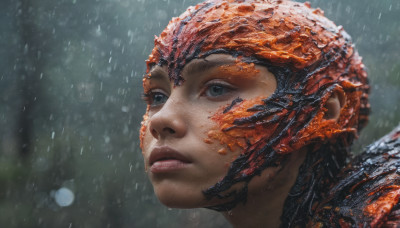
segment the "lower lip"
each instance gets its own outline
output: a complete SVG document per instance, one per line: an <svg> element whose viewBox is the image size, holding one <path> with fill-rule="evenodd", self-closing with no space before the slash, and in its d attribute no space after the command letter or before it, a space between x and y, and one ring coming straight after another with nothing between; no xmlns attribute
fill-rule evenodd
<svg viewBox="0 0 400 228"><path fill-rule="evenodd" d="M153 173L162 173L176 171L187 167L190 163L188 163L178 160L163 160L161 161L157 161L151 165L150 170Z"/></svg>

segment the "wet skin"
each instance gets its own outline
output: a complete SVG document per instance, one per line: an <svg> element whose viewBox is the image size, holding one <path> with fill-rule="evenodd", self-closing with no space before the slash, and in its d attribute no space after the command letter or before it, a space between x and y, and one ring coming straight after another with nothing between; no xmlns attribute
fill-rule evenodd
<svg viewBox="0 0 400 228"><path fill-rule="evenodd" d="M192 61L185 66L182 75L185 81L181 86L174 86L168 77L166 67L157 66L152 69L149 76L144 83L144 88L148 103L147 118L143 121L142 146L144 159L149 177L154 187L154 191L162 203L170 207L188 208L209 206L218 203L205 200L202 191L215 184L225 176L230 164L242 151L240 147L231 148L215 139L208 139L208 132L219 127L211 118L215 113L230 105L233 100L239 97L244 100L260 99L269 97L276 89L276 78L264 67L255 65L251 72L247 71L245 75L232 72L238 70L240 61L228 55L215 54L203 59L197 59Z"/></svg>

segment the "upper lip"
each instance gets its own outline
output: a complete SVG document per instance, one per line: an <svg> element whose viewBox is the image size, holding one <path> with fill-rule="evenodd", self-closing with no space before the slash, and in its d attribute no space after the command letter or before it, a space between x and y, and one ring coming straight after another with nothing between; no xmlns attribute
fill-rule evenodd
<svg viewBox="0 0 400 228"><path fill-rule="evenodd" d="M186 157L177 151L167 146L162 146L160 147L156 147L152 150L149 158L149 162L150 166L154 164L156 162L162 160L172 159L181 161L185 163L190 163L190 160Z"/></svg>

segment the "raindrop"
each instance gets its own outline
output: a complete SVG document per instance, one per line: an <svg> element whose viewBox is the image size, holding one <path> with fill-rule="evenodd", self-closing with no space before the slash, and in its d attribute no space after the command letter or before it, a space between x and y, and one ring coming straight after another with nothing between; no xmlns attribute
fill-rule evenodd
<svg viewBox="0 0 400 228"><path fill-rule="evenodd" d="M102 34L101 27L99 24L95 32L96 36L101 36Z"/></svg>
<svg viewBox="0 0 400 228"><path fill-rule="evenodd" d="M28 54L27 53L29 49L29 48L28 44L25 44L24 49L24 54Z"/></svg>
<svg viewBox="0 0 400 228"><path fill-rule="evenodd" d="M127 106L122 106L121 111L127 113L129 111L129 107Z"/></svg>
<svg viewBox="0 0 400 228"><path fill-rule="evenodd" d="M57 204L61 207L65 207L70 206L73 202L75 197L73 192L70 189L63 187L61 188L55 192L54 197Z"/></svg>

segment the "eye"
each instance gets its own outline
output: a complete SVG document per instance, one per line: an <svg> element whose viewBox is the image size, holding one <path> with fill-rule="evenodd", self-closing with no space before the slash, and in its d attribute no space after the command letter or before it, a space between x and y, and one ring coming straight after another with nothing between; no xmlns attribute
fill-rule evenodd
<svg viewBox="0 0 400 228"><path fill-rule="evenodd" d="M224 96L232 92L234 89L233 87L224 83L220 82L216 82L212 83L209 83L209 85L206 85L206 87L203 93L203 95L208 97L211 98L219 98Z"/></svg>
<svg viewBox="0 0 400 228"><path fill-rule="evenodd" d="M144 94L143 99L150 107L156 107L160 105L162 105L168 100L168 96L163 93L164 92L156 91L151 91L148 93Z"/></svg>
<svg viewBox="0 0 400 228"><path fill-rule="evenodd" d="M153 106L157 106L163 104L167 101L168 97L164 94L159 92L154 92L152 95L152 103L151 105Z"/></svg>

